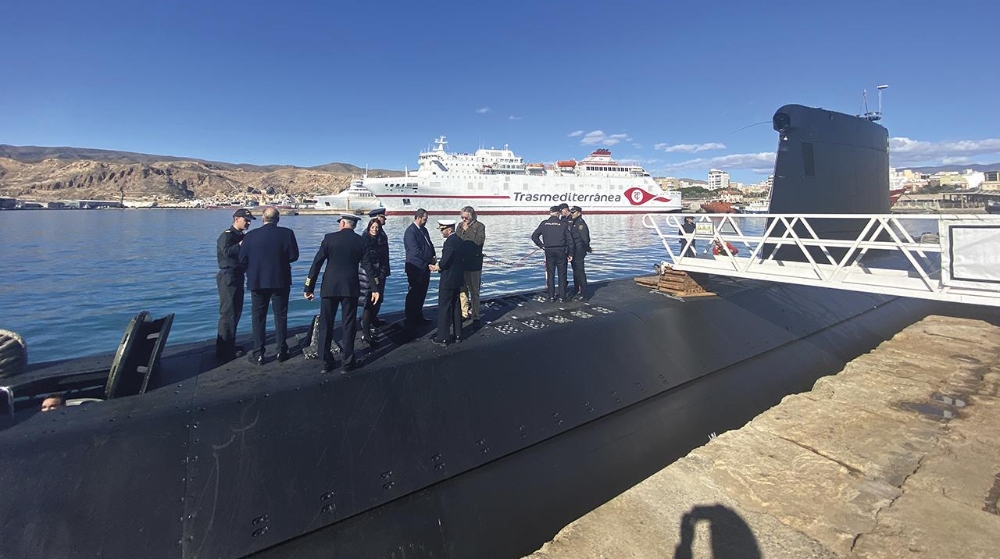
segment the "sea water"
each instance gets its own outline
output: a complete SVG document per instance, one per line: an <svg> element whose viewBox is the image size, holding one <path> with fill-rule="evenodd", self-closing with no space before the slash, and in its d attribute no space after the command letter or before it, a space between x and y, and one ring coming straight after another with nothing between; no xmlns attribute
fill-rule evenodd
<svg viewBox="0 0 1000 559"><path fill-rule="evenodd" d="M220 233L232 223L231 212L226 210L110 209L106 210L0 211L0 328L15 331L26 340L30 363L114 352L128 321L140 310L148 310L153 318L175 313L168 344L215 339L218 315L216 242ZM481 216L487 228L482 296L545 288L544 254L531 243L530 235L546 215L534 216ZM591 232L593 253L585 258L589 282L653 274L653 264L668 258L656 232L643 226L641 215L584 215ZM306 325L319 310L319 301L309 302L302 297L302 288L310 265L324 235L338 228L335 215L284 215L278 225L295 230L301 258L292 265L293 282L289 308L289 329ZM382 315L402 310L407 286L404 265L402 236L412 217L390 217L385 229L390 241L392 275L388 279ZM432 214L428 229L439 253L443 240L435 227L437 219L456 219L458 215ZM237 335L250 334L250 297L248 292ZM436 304L437 282L433 276L426 304ZM363 218L357 229L360 234L369 219ZM259 218L251 226L261 227Z"/></svg>

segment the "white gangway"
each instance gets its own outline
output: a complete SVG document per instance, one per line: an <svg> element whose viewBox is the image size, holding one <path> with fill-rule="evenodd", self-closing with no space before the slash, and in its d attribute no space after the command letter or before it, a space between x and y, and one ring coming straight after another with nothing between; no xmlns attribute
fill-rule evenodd
<svg viewBox="0 0 1000 559"><path fill-rule="evenodd" d="M879 214L645 214L643 225L655 230L669 256L668 264L678 270L777 282L1000 307L1000 216L972 214L934 215ZM861 230L855 238L824 238L817 230ZM685 217L694 217L695 232L685 233L681 224ZM712 246L719 246L718 256L711 253Z"/></svg>

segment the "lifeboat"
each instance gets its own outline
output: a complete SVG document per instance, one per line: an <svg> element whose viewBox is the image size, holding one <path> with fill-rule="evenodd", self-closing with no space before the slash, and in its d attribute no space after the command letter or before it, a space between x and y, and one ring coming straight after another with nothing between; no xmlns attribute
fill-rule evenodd
<svg viewBox="0 0 1000 559"><path fill-rule="evenodd" d="M561 168L572 168L576 167L577 163L575 160L568 160L566 161L559 161L557 162L557 166Z"/></svg>
<svg viewBox="0 0 1000 559"><path fill-rule="evenodd" d="M718 200L711 201L701 204L701 209L707 213L737 213L736 211L729 202Z"/></svg>

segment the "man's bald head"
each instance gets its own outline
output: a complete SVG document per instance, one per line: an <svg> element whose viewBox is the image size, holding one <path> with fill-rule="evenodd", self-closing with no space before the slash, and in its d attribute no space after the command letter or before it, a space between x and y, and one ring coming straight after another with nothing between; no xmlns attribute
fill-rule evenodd
<svg viewBox="0 0 1000 559"><path fill-rule="evenodd" d="M279 212L276 208L272 207L268 207L264 209L262 218L264 223L277 223L279 220Z"/></svg>

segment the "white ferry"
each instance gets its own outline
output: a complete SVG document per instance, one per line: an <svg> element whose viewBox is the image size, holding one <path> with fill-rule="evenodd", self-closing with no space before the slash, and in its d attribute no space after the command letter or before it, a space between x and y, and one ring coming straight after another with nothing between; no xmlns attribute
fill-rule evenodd
<svg viewBox="0 0 1000 559"><path fill-rule="evenodd" d="M563 203L581 206L587 214L621 214L682 211L681 193L673 191L664 191L641 166L616 163L608 149L598 149L582 160L558 161L555 165L527 164L509 149L480 149L471 155L445 152L447 141L443 135L435 141L436 148L418 156L419 169L396 177L366 178L363 185L377 197L390 215L412 214L418 207L433 212L457 212L462 206L471 205L481 214L545 214L551 206Z"/></svg>
<svg viewBox="0 0 1000 559"><path fill-rule="evenodd" d="M364 179L353 179L348 188L335 195L325 195L316 197L315 209L354 211L369 211L382 206L379 200L365 185Z"/></svg>

